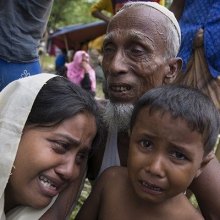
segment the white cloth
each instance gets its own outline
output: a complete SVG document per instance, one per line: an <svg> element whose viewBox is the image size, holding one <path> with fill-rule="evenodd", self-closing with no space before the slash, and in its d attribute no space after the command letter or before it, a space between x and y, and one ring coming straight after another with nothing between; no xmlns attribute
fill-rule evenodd
<svg viewBox="0 0 220 220"><path fill-rule="evenodd" d="M117 126L113 125L112 125L109 127L107 141L103 158L102 163L98 176L106 169L109 167L114 166L120 166L120 160L118 151L117 140L118 133L117 130Z"/></svg>
<svg viewBox="0 0 220 220"><path fill-rule="evenodd" d="M40 90L45 83L50 79L57 75L49 74L37 74L39 75L30 76L13 82L8 85L5 89L1 91L0 96L0 160L0 220L11 219L9 220L27 219L36 220L40 218L49 208L53 203L55 199L43 210L35 210L29 207L16 207L16 213L18 214L12 216L8 215L5 218L4 207L4 193L13 165L16 156L17 150L25 123L30 112L35 99ZM14 214L14 211L10 212Z"/></svg>
<svg viewBox="0 0 220 220"><path fill-rule="evenodd" d="M56 200L57 196L55 197L54 197L52 201L48 206L43 209L37 210L30 207L20 206L13 209L9 212L6 215L6 219L9 220L33 220L38 219L51 207L55 200Z"/></svg>

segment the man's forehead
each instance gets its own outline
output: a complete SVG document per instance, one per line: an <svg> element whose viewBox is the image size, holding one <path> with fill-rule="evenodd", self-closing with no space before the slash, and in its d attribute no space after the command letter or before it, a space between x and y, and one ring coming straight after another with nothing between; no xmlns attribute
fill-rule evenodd
<svg viewBox="0 0 220 220"><path fill-rule="evenodd" d="M163 31L167 32L167 26L169 30L172 22L173 29L175 29L180 41L181 37L180 28L178 22L175 17L173 13L166 8L154 2L145 2L142 4L134 4L137 3L138 2L134 2L133 6L132 4L128 7L126 7L117 13L109 24L109 28L110 27L112 22L113 23L120 25L122 27L128 25L132 26L133 23L133 27L134 29L136 24L138 29L139 28L143 27L142 28L150 26L151 26L152 29L152 24L156 25L159 32ZM167 24L169 23L170 25Z"/></svg>
<svg viewBox="0 0 220 220"><path fill-rule="evenodd" d="M148 22L149 21L145 19L147 18L156 21L154 22L162 21L166 20L166 16L162 13L154 8L150 7L145 6L147 5L141 6L140 5L138 6L130 7L120 11L114 16L112 20L114 21L115 20L119 22L121 21L123 17L126 17L126 19L128 23L132 21L137 21L139 20Z"/></svg>
<svg viewBox="0 0 220 220"><path fill-rule="evenodd" d="M113 29L115 30L110 30L107 34L106 32L105 41L110 41L119 40L117 39L123 37L123 41L127 41L140 42L151 42L153 41L151 35L148 35L148 33L145 33L141 31L132 29L128 30L120 29Z"/></svg>
<svg viewBox="0 0 220 220"><path fill-rule="evenodd" d="M110 22L107 31L106 36L106 40L109 39L113 40L114 39L118 37L123 37L123 40L128 39L136 41L153 41L155 40L159 42L160 41L167 38L165 37L167 36L164 25L154 16L150 16L151 12L147 14L137 16L136 11L134 14L130 13L121 13ZM133 9L141 9L136 7ZM149 11L153 10L155 9L151 9Z"/></svg>
<svg viewBox="0 0 220 220"><path fill-rule="evenodd" d="M146 7L132 7L134 8L129 8L125 10L118 13L110 22L107 30L107 34L113 30L117 29L121 30L128 29L135 31L140 31L138 32L146 33L150 31L154 32L155 30L164 31L165 31L165 19L163 19L164 15L158 11L154 9Z"/></svg>

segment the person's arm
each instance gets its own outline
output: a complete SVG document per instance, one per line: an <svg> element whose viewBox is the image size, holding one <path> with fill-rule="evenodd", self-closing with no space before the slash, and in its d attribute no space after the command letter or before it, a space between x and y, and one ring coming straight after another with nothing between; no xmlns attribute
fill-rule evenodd
<svg viewBox="0 0 220 220"><path fill-rule="evenodd" d="M102 198L103 190L104 192L105 183L108 183L109 179L108 174L107 172L104 172L96 182L94 186L93 185L92 190L89 196L86 200L76 216L75 220L97 220L99 215L99 211L101 210L101 206L102 204L103 203ZM101 204L101 200L102 202Z"/></svg>
<svg viewBox="0 0 220 220"><path fill-rule="evenodd" d="M185 2L185 0L173 0L173 1L169 9L171 11L172 11L177 19L178 20L179 20L182 14L184 8Z"/></svg>
<svg viewBox="0 0 220 220"><path fill-rule="evenodd" d="M159 4L163 6L165 6L165 0L159 0Z"/></svg>
<svg viewBox="0 0 220 220"><path fill-rule="evenodd" d="M208 220L219 220L220 218L220 164L216 157L209 162L204 170L198 178L194 180L190 187L190 188L195 195L202 213L205 219Z"/></svg>
<svg viewBox="0 0 220 220"><path fill-rule="evenodd" d="M107 16L100 11L96 11L92 13L92 17L93 16L102 20L106 22L107 24L110 20L110 17Z"/></svg>
<svg viewBox="0 0 220 220"><path fill-rule="evenodd" d="M93 5L92 4L91 11L92 16L93 16L102 20L108 23L110 19L110 17L104 14L102 11L106 11L112 14L113 14L113 11L112 4L111 0L100 0L100 1Z"/></svg>

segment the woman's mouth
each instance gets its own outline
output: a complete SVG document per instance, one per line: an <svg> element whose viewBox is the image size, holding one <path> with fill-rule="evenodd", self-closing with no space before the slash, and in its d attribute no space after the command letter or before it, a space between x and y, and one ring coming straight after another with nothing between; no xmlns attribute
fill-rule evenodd
<svg viewBox="0 0 220 220"><path fill-rule="evenodd" d="M50 188L54 190L57 190L57 188L55 184L45 177L44 176L40 176L39 178L41 183L45 186L45 187Z"/></svg>
<svg viewBox="0 0 220 220"><path fill-rule="evenodd" d="M42 175L40 175L38 179L39 179L39 184L40 190L43 195L48 197L52 197L56 196L59 192L61 187L59 186L62 184L59 184L54 181L50 178Z"/></svg>

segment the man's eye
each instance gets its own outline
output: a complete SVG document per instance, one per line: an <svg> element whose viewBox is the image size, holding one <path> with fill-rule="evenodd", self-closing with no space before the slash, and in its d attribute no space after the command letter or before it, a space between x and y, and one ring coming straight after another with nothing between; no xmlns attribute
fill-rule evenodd
<svg viewBox="0 0 220 220"><path fill-rule="evenodd" d="M113 52L114 51L114 47L111 45L104 45L103 48L103 53L107 54Z"/></svg>
<svg viewBox="0 0 220 220"><path fill-rule="evenodd" d="M174 151L169 154L175 159L180 160L188 160L188 159L185 154L182 153L178 151Z"/></svg>
<svg viewBox="0 0 220 220"><path fill-rule="evenodd" d="M136 48L132 48L131 50L132 54L134 54L138 56L143 55L144 51Z"/></svg>

